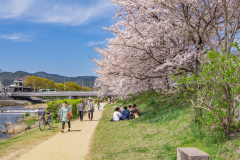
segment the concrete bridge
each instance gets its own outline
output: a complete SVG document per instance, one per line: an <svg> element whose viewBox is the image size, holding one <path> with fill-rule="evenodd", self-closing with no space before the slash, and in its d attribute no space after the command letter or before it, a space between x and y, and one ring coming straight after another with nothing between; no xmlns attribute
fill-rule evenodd
<svg viewBox="0 0 240 160"><path fill-rule="evenodd" d="M9 96L13 98L19 98L36 97L94 97L98 96L99 91L85 91L81 92L77 91L66 91L64 92L9 92L8 95ZM105 95L108 96L118 96L115 93L111 92Z"/></svg>

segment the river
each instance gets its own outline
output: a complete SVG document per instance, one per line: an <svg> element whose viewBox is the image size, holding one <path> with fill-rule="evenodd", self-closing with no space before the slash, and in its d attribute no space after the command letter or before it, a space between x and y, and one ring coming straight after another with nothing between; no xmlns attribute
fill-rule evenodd
<svg viewBox="0 0 240 160"><path fill-rule="evenodd" d="M11 135L6 133L2 133L3 128L6 129L8 129L9 128L4 125L8 122L11 122L13 124L17 124L22 117L22 115L26 113L27 112L34 113L38 111L39 110L44 110L42 109L33 109L23 108L26 106L2 106L4 107L0 107L0 142L3 139L11 137Z"/></svg>

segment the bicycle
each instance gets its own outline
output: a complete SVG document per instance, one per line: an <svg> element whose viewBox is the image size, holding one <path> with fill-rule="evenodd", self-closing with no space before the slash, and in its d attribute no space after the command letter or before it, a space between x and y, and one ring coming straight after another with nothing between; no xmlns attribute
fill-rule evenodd
<svg viewBox="0 0 240 160"><path fill-rule="evenodd" d="M49 125L51 128L53 125L53 119L50 113L50 112L45 113L47 112L45 111L38 111L38 116L41 117L39 121L39 128L42 132L45 128L45 125ZM45 116L47 113L47 119L46 121Z"/></svg>

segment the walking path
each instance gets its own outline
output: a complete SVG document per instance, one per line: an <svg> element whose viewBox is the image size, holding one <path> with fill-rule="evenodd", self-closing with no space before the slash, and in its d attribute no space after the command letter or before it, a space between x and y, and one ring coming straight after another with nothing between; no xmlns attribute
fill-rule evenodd
<svg viewBox="0 0 240 160"><path fill-rule="evenodd" d="M93 121L89 121L88 118L87 114L84 115L84 120L85 121L81 122L78 120L72 121L71 124L71 132L67 132L67 123L65 126L65 132L63 133L59 133L47 140L36 146L35 147L19 157L18 160L61 160L76 159L81 160L85 159L86 155L89 154L90 148L91 138L102 116L103 110L103 108L106 103L101 103L100 111L97 110L97 106L95 112L94 110Z"/></svg>

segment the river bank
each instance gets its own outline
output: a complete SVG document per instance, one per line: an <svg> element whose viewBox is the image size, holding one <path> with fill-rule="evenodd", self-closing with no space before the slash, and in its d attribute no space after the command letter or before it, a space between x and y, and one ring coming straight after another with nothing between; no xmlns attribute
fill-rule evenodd
<svg viewBox="0 0 240 160"><path fill-rule="evenodd" d="M14 106L23 105L27 105L31 104L31 102L24 100L0 100L0 107L5 106Z"/></svg>
<svg viewBox="0 0 240 160"><path fill-rule="evenodd" d="M36 127L34 125L38 118L36 113L40 110L46 110L43 108L25 108L25 105L22 105L18 106L6 106L0 107L0 142L4 139L11 137L13 134L18 133L22 131L28 129Z"/></svg>

